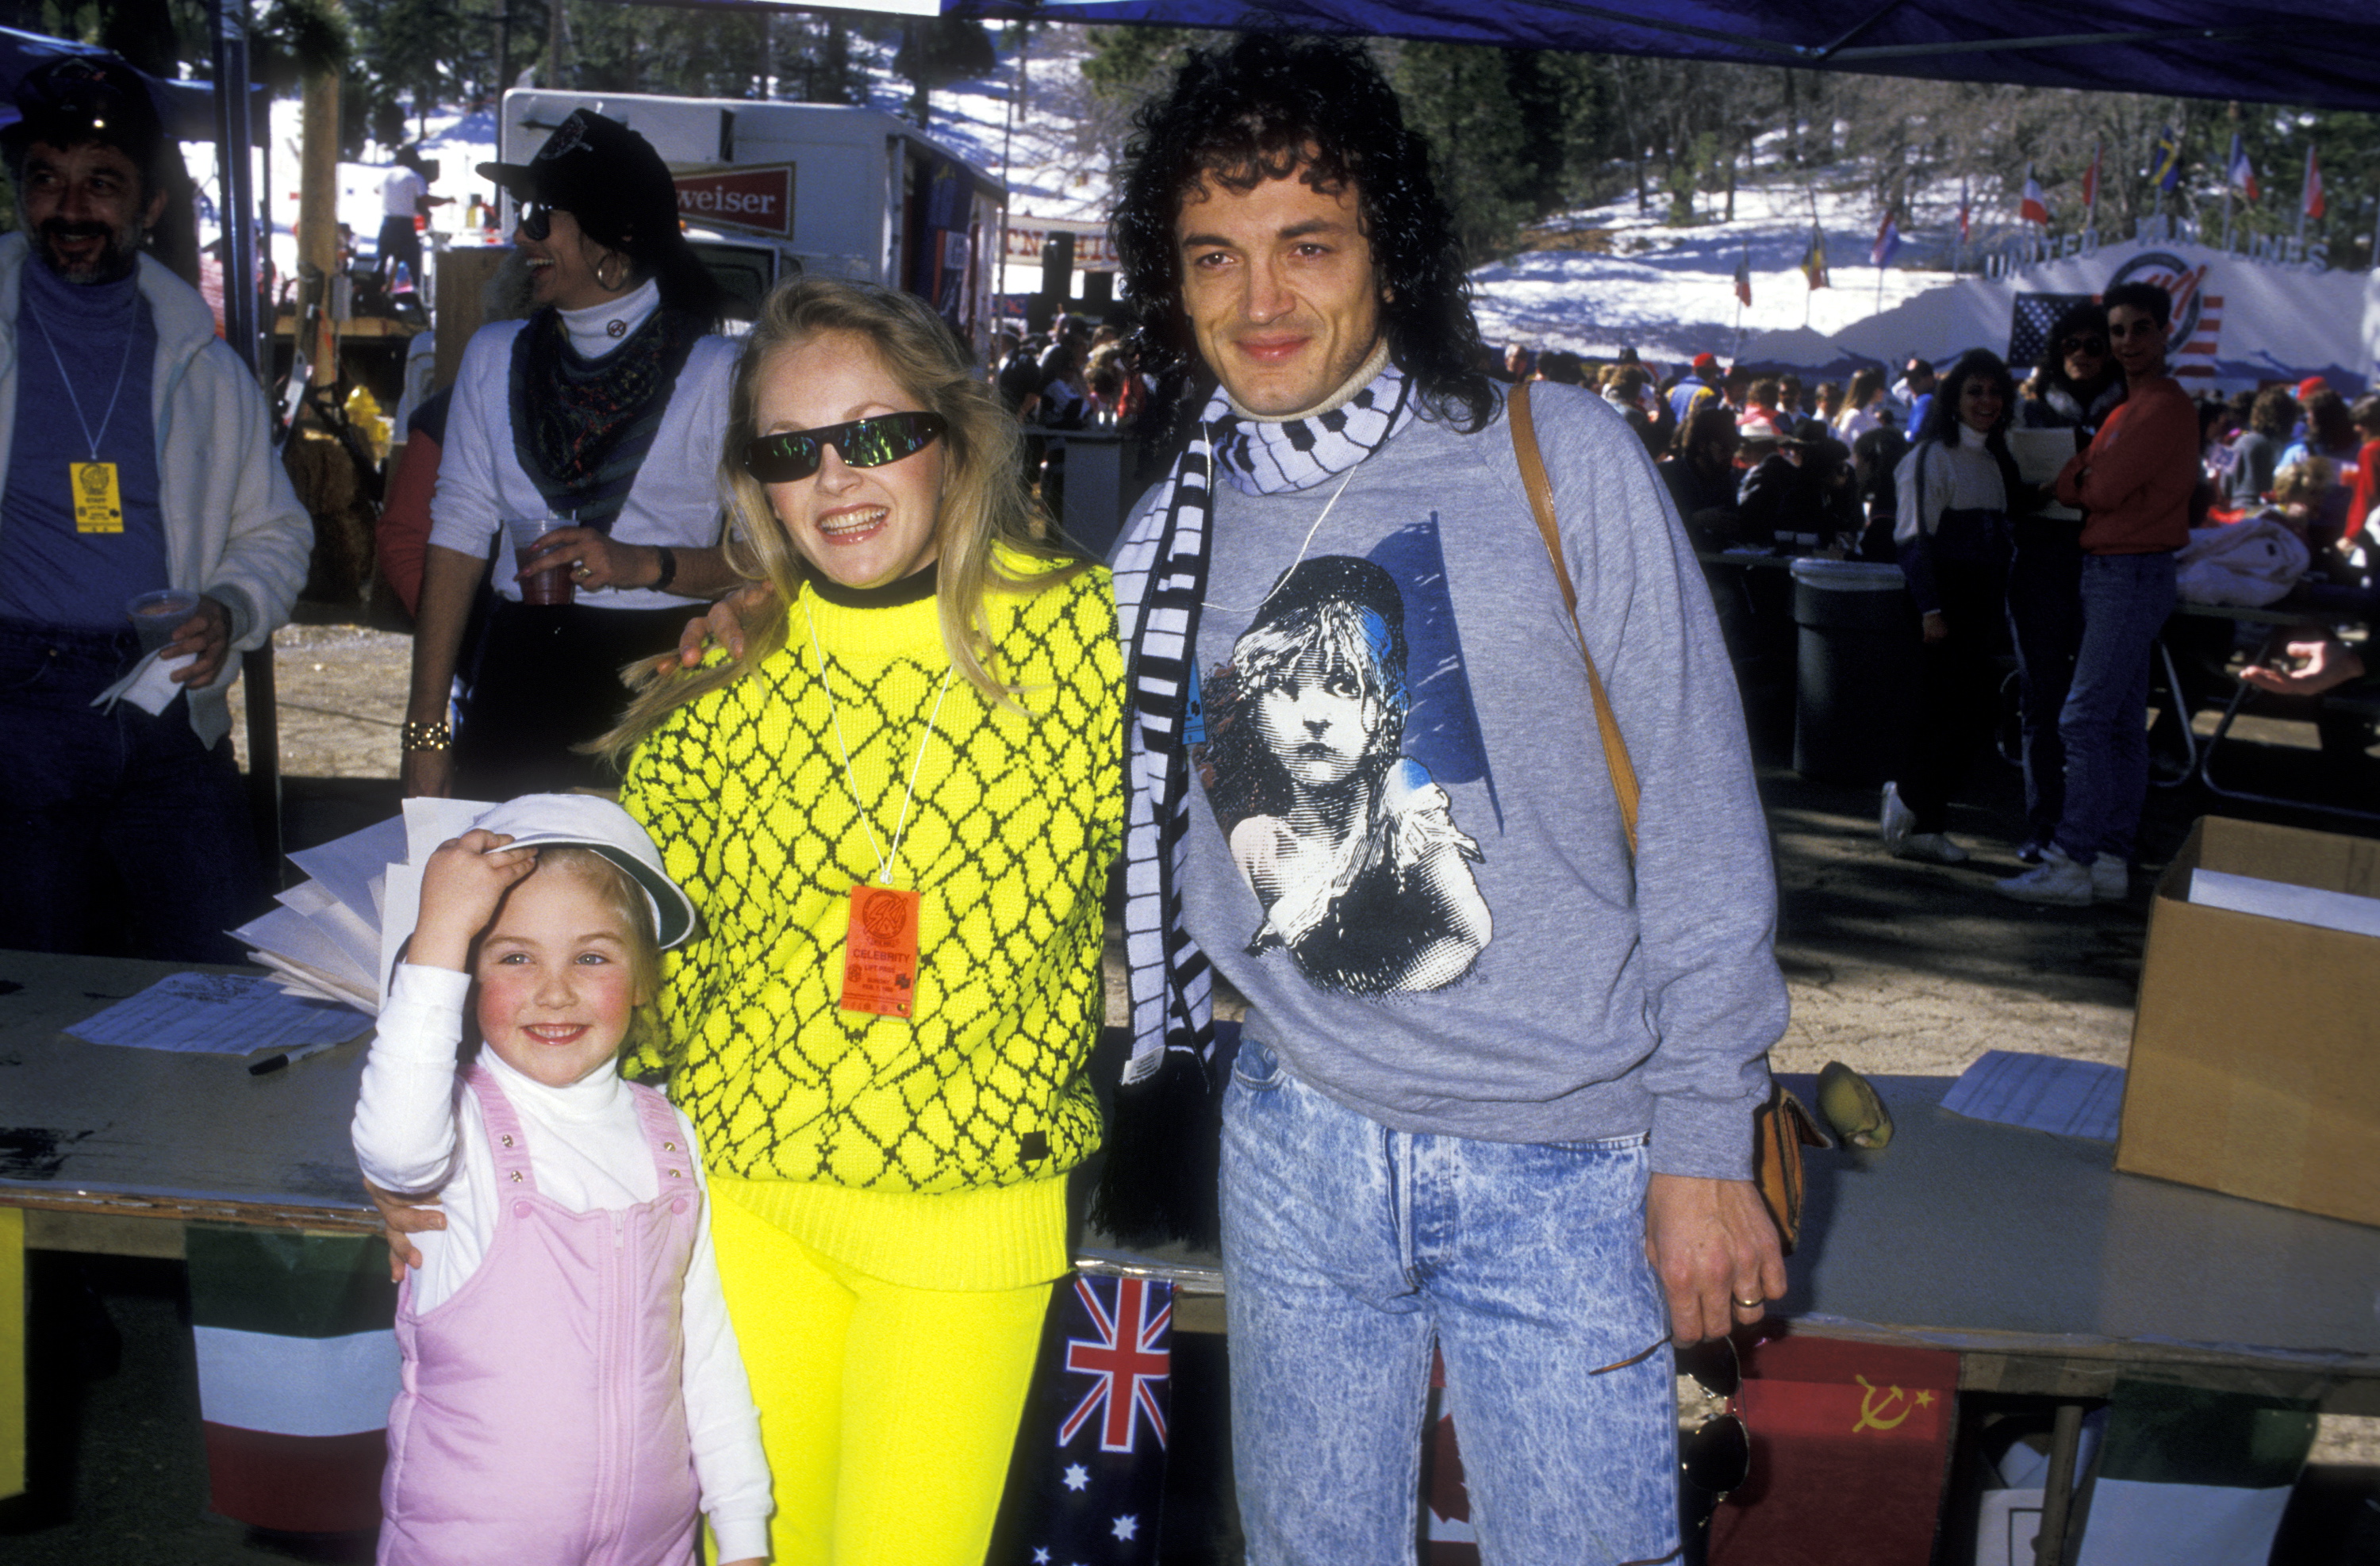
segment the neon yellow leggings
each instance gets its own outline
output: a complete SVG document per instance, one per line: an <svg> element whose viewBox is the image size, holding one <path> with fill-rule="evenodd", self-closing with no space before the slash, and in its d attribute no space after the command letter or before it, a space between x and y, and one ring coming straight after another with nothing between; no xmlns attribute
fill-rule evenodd
<svg viewBox="0 0 2380 1566"><path fill-rule="evenodd" d="M771 1531L774 1566L981 1566L1004 1485L1051 1284L992 1291L935 1291L897 1286L845 1268L731 1201L710 1203L713 1241L726 1300L758 1408L776 1506Z"/></svg>

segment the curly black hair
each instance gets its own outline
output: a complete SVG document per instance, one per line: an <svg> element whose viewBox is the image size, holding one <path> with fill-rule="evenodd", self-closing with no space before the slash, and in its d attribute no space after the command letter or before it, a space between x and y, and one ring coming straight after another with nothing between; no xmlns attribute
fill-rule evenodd
<svg viewBox="0 0 2380 1566"><path fill-rule="evenodd" d="M1127 147L1111 223L1134 323L1138 363L1160 377L1154 413L1161 427L1182 405L1194 382L1208 382L1181 299L1183 279L1175 229L1184 191L1205 179L1244 192L1267 180L1295 175L1320 192L1354 187L1384 299L1380 310L1392 358L1413 379L1421 406L1433 417L1469 432L1485 427L1499 405L1478 363L1484 353L1451 213L1431 179L1427 141L1407 127L1396 94L1369 57L1353 42L1307 36L1249 33L1184 59L1171 91L1143 106Z"/></svg>

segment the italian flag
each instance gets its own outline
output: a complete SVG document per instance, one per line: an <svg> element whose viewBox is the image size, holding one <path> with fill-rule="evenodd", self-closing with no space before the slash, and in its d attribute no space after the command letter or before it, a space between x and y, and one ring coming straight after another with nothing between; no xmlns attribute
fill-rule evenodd
<svg viewBox="0 0 2380 1566"><path fill-rule="evenodd" d="M341 1532L376 1527L388 1412L399 1387L400 1357L393 1329L395 1291L388 1277L387 1247L376 1235L311 1233L193 1224L187 1232L187 1254L202 1423L209 1464L212 1510L251 1526L295 1533Z"/></svg>
<svg viewBox="0 0 2380 1566"><path fill-rule="evenodd" d="M2079 1566L2129 1566L2152 1560L2161 1566L2263 1566L2314 1438L2317 1418L2312 1402L2163 1384L2120 1380L2116 1383L2095 1475L2078 1502L2077 1514L2084 1518Z"/></svg>

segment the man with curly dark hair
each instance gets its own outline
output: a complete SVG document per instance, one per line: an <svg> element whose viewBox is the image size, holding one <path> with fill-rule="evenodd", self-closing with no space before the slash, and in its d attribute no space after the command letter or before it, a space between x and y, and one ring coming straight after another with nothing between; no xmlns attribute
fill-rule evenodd
<svg viewBox="0 0 2380 1566"><path fill-rule="evenodd" d="M1776 1232L1750 1179L1752 1115L1770 1091L1763 1057L1786 1020L1773 941L1774 882L1731 674L1695 559L1640 440L1615 408L1574 385L1528 388L1585 649L1605 679L1642 795L1633 826L1592 718L1591 674L1528 501L1503 392L1485 376L1461 257L1421 140L1367 55L1348 42L1253 35L1193 56L1137 122L1112 222L1143 358L1165 376L1166 424L1187 446L1144 503L1114 562L1131 697L1126 926L1135 1040L1110 1146L1121 1168L1175 1126L1156 1106L1196 1102L1213 1033L1207 1002L1216 969L1250 1002L1223 1107L1221 1196L1240 1506L1252 1562L1411 1560L1431 1348L1443 1353L1482 1553L1500 1562L1667 1560L1679 1546L1671 1339L1689 1343L1759 1317L1785 1283ZM1133 1228L1129 1184L1110 1180L1105 1216Z"/></svg>

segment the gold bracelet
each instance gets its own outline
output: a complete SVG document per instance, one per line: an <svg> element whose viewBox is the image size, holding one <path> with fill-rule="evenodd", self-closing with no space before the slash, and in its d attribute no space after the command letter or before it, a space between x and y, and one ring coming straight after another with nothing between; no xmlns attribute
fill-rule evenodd
<svg viewBox="0 0 2380 1566"><path fill-rule="evenodd" d="M447 722L419 722L407 721L401 725L401 748L405 753L440 751L451 748L453 742L451 727Z"/></svg>

